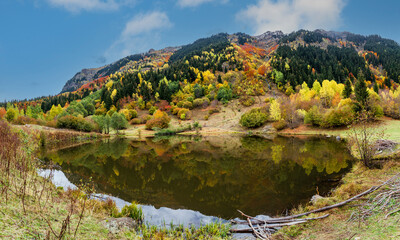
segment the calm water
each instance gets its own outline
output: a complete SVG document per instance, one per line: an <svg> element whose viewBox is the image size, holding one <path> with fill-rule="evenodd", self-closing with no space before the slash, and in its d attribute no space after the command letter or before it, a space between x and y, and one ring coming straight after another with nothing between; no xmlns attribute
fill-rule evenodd
<svg viewBox="0 0 400 240"><path fill-rule="evenodd" d="M325 138L308 138L304 139L280 137L270 140L254 137L226 137L184 138L175 137L168 139L149 139L145 141L109 140L92 143L66 149L44 153L42 158L58 163L70 182L76 184L91 177L95 184L97 192L114 196L128 202L135 201L156 210L160 208L165 210L186 209L208 216L215 216L225 219L233 218L239 216L236 210L239 209L251 215L263 214L268 215L281 214L301 203L305 203L316 193L324 195L337 185L343 174L349 170L351 157L343 142Z"/></svg>

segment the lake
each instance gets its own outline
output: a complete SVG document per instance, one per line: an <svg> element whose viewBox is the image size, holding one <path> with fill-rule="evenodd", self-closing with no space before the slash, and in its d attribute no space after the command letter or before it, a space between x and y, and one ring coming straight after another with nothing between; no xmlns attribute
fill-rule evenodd
<svg viewBox="0 0 400 240"><path fill-rule="evenodd" d="M151 138L141 141L122 139L109 139L54 151L43 151L42 159L58 164L69 182L76 185L82 180L87 181L90 177L95 185L96 192L116 197L117 201L128 202L136 201L142 205L146 220L155 223L174 221L187 224L211 221L218 218L231 219L239 216L238 209L250 215L281 215L300 204L307 203L314 194L326 195L338 185L343 175L350 170L352 158L344 142L329 138L309 137L305 138L283 137L268 139L257 137L239 137L230 135L218 137L189 137Z"/></svg>

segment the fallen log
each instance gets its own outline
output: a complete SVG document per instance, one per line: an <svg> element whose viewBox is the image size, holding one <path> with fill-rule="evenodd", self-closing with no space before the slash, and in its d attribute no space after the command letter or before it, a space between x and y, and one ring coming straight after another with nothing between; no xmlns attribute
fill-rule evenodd
<svg viewBox="0 0 400 240"><path fill-rule="evenodd" d="M238 210L244 217L252 219L252 223L254 224L273 223L278 223L290 220L304 216L314 213L322 212L325 211L343 206L350 202L354 201L364 196L377 190L390 182L400 176L400 174L396 175L385 182L377 186L374 186L363 192L349 199L339 203L328 206L303 213L289 216L285 217L266 219L268 220L262 220L245 214L239 210Z"/></svg>
<svg viewBox="0 0 400 240"><path fill-rule="evenodd" d="M277 228L288 226L295 225L307 222L311 220L316 220L325 218L329 216L329 214L327 214L320 217L311 218L303 219L298 219L291 222L282 223L272 224L264 224L261 226L271 230L273 232L275 232ZM231 229L231 232L238 233L252 233L252 229L250 228L244 228L242 229ZM260 227L256 227L255 229L259 228ZM248 221L247 223L249 223Z"/></svg>

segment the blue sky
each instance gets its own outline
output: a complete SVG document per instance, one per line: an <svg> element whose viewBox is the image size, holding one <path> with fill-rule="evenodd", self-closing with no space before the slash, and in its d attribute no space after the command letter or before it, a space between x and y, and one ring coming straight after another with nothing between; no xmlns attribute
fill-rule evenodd
<svg viewBox="0 0 400 240"><path fill-rule="evenodd" d="M365 35L376 34L400 42L400 1L396 0L377 1L373 0L203 0L41 0L0 0L0 7L0 73L0 100L22 99L57 94L66 82L77 72L84 68L98 67L112 62L127 55L146 51L152 48L159 49L169 46L176 46L189 43L199 38L222 32L232 33L243 32L253 35L270 30L282 30L287 33L301 28L313 30L317 28L340 31L348 31Z"/></svg>

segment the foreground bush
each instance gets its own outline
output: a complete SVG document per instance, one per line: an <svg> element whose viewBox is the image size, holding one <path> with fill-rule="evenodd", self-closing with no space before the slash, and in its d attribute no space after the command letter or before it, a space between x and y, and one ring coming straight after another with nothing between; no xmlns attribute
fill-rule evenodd
<svg viewBox="0 0 400 240"><path fill-rule="evenodd" d="M56 125L57 128L63 128L76 130L80 131L89 132L93 131L95 129L95 125L92 123L86 120L82 117L77 117L69 115L67 116L65 116L58 119Z"/></svg>
<svg viewBox="0 0 400 240"><path fill-rule="evenodd" d="M268 117L266 113L261 110L263 109L259 108L255 108L242 115L240 120L240 124L245 127L250 128L254 128L262 126L268 119Z"/></svg>
<svg viewBox="0 0 400 240"><path fill-rule="evenodd" d="M355 117L354 113L350 107L346 106L346 107L335 109L330 109L324 116L323 120L321 124L322 127L329 128L337 127L346 126L350 125L353 121Z"/></svg>
<svg viewBox="0 0 400 240"><path fill-rule="evenodd" d="M182 120L187 120L191 119L192 115L191 111L189 109L183 108L182 109L181 108L177 114L178 118Z"/></svg>
<svg viewBox="0 0 400 240"><path fill-rule="evenodd" d="M316 106L314 106L305 114L304 121L306 124L310 124L314 126L320 126L323 120L323 116L320 112L320 109Z"/></svg>
<svg viewBox="0 0 400 240"><path fill-rule="evenodd" d="M160 128L161 129L168 128L168 125L171 119L170 118L167 113L160 110L157 110L154 114L152 119L148 120L146 124L146 129Z"/></svg>

